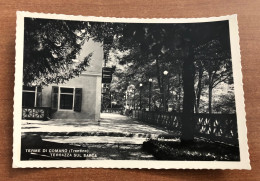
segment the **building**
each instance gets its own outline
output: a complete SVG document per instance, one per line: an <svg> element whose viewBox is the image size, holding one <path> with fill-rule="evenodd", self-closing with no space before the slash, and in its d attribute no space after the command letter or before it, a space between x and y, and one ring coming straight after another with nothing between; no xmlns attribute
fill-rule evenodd
<svg viewBox="0 0 260 181"><path fill-rule="evenodd" d="M104 56L102 43L95 42L92 40L87 40L84 44L78 58L79 60L85 57L90 53L92 53L91 59L86 71L82 72L82 74L78 77L76 77L63 84L52 84L46 87L23 87L22 116L23 119L71 119L94 120L98 120L100 117L101 101L102 67L103 61L104 63L103 56Z"/></svg>

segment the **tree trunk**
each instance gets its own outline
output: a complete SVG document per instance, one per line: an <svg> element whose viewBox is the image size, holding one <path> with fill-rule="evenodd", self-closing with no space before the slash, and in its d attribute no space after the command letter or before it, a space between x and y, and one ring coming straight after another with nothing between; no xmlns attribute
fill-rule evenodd
<svg viewBox="0 0 260 181"><path fill-rule="evenodd" d="M164 98L166 98L166 110L168 111L169 110L169 106L170 94L170 74L168 74L167 81L167 94L165 95L168 95Z"/></svg>
<svg viewBox="0 0 260 181"><path fill-rule="evenodd" d="M199 77L197 90L196 101L195 107L196 113L200 113L199 112L200 99L202 88L202 81L203 71L202 66L203 65L199 64Z"/></svg>
<svg viewBox="0 0 260 181"><path fill-rule="evenodd" d="M181 140L182 142L186 142L193 141L194 137L194 133L195 121L193 120L194 110L195 97L194 90L194 62L193 51L191 46L187 46L186 49L186 55L184 59L183 70L183 89L184 93L183 104L182 125L182 133Z"/></svg>
<svg viewBox="0 0 260 181"><path fill-rule="evenodd" d="M212 92L213 88L210 84L209 87L209 107L208 105L209 109L208 107L209 111L209 114L212 114Z"/></svg>
<svg viewBox="0 0 260 181"><path fill-rule="evenodd" d="M178 76L178 111L180 114L181 110L181 73L179 73Z"/></svg>
<svg viewBox="0 0 260 181"><path fill-rule="evenodd" d="M209 91L208 89L209 93L209 96L208 109L210 115L212 112L212 88L213 90L212 81L212 73L210 69L209 71Z"/></svg>
<svg viewBox="0 0 260 181"><path fill-rule="evenodd" d="M160 90L160 94L161 102L159 109L160 108L163 102L164 98L164 91L163 87L164 83L163 85L163 78L161 83L161 74L160 70L161 72L160 68L159 61L160 60L156 59L157 74L158 85Z"/></svg>

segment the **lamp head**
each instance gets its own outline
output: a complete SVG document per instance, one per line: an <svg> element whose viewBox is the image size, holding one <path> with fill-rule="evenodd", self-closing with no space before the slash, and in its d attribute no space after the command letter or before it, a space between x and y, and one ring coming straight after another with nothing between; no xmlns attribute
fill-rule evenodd
<svg viewBox="0 0 260 181"><path fill-rule="evenodd" d="M162 73L165 75L169 74L168 73L168 71L166 70Z"/></svg>

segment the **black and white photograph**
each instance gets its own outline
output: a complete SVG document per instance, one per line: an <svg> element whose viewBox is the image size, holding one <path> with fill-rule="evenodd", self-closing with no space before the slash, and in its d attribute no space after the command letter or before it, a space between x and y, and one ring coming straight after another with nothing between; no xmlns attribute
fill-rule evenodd
<svg viewBox="0 0 260 181"><path fill-rule="evenodd" d="M215 18L173 19L148 19L104 18L18 12L17 17L15 85L14 108L14 128L13 167L87 167L110 168L206 168L221 169L250 168L247 141L238 30L235 15Z"/></svg>

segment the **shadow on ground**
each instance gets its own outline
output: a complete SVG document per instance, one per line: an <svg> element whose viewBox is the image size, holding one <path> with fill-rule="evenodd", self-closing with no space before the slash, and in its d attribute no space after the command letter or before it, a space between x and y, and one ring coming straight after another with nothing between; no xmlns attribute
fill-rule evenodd
<svg viewBox="0 0 260 181"><path fill-rule="evenodd" d="M102 143L69 143L71 144L65 143L59 143L47 141L42 140L40 135L35 134L27 134L22 137L21 160L155 160L153 155L143 150L142 144L138 144Z"/></svg>

